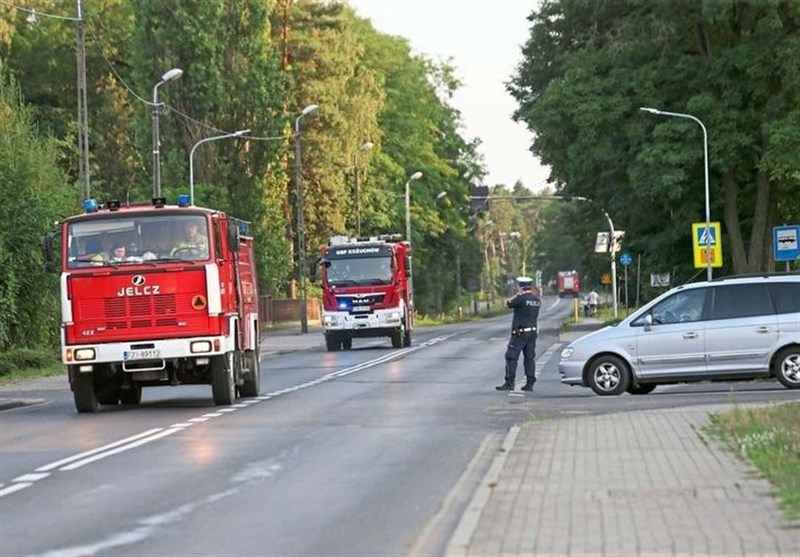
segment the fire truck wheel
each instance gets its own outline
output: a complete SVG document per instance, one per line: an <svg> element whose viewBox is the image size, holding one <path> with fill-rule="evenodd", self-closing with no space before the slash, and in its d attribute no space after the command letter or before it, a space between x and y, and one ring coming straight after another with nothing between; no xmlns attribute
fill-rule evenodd
<svg viewBox="0 0 800 557"><path fill-rule="evenodd" d="M244 354L244 360L248 371L244 378L244 381L240 388L240 394L245 397L255 397L260 395L260 385L261 381L260 364L260 350L257 343L255 350L247 350Z"/></svg>
<svg viewBox="0 0 800 557"><path fill-rule="evenodd" d="M236 387L234 379L234 352L229 353L213 357L211 366L212 378L212 393L215 405L230 405L235 402L236 394Z"/></svg>
<svg viewBox="0 0 800 557"><path fill-rule="evenodd" d="M326 335L325 339L326 343L326 347L328 351L337 351L340 346L340 342L338 338L332 335Z"/></svg>
<svg viewBox="0 0 800 557"><path fill-rule="evenodd" d="M402 329L392 332L391 337L392 346L395 348L401 348L403 341L403 334L404 334Z"/></svg>
<svg viewBox="0 0 800 557"><path fill-rule="evenodd" d="M99 403L94 388L93 372L85 372L81 373L76 371L73 376L73 392L76 409L81 413L92 413L97 411Z"/></svg>
<svg viewBox="0 0 800 557"><path fill-rule="evenodd" d="M136 405L140 404L142 395L142 388L140 384L134 382L130 384L129 388L119 390L119 396L121 403L125 405Z"/></svg>
<svg viewBox="0 0 800 557"><path fill-rule="evenodd" d="M411 331L407 329L406 329L404 333L403 340L403 346L406 347L410 347L412 343L411 335Z"/></svg>
<svg viewBox="0 0 800 557"><path fill-rule="evenodd" d="M352 348L352 338L348 337L347 337L342 340L341 344L343 349L346 350L351 350Z"/></svg>

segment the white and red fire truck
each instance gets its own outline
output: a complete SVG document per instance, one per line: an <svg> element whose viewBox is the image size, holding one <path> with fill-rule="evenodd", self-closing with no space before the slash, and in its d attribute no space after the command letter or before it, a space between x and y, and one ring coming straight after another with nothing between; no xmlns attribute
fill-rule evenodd
<svg viewBox="0 0 800 557"><path fill-rule="evenodd" d="M559 298L568 297L578 298L580 295L580 276L578 272L574 270L568 271L559 271L557 275L557 289Z"/></svg>
<svg viewBox="0 0 800 557"><path fill-rule="evenodd" d="M411 338L414 322L414 315L411 271L411 244L407 241L402 241L400 235L386 235L364 239L358 239L341 236L331 238L328 246L322 248L322 273L323 309L322 320L327 350L351 349L353 338L389 336L394 348L411 345Z"/></svg>
<svg viewBox="0 0 800 557"><path fill-rule="evenodd" d="M139 404L143 386L210 384L215 405L232 405L237 396L258 396L260 388L258 293L252 237L247 223L215 210L189 205L189 196L179 196L178 205L166 205L165 198L154 198L150 204L122 205L115 200L99 206L93 199L84 202L84 214L67 218L44 241L45 258L53 271L58 269L56 261L60 258L62 360L66 367L78 412L95 412L99 405Z"/></svg>

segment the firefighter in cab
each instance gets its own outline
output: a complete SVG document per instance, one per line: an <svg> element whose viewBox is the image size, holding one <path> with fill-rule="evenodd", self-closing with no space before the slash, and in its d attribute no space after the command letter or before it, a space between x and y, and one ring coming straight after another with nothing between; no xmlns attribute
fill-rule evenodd
<svg viewBox="0 0 800 557"><path fill-rule="evenodd" d="M495 388L500 391L512 391L515 387L515 380L518 364L519 354L523 353L523 363L526 381L521 390L526 391L532 391L536 380L535 369L535 347L537 336L537 322L542 300L534 292L532 278L521 276L516 279L518 287L518 293L506 301L506 306L513 310L512 327L511 336L505 354L505 382Z"/></svg>

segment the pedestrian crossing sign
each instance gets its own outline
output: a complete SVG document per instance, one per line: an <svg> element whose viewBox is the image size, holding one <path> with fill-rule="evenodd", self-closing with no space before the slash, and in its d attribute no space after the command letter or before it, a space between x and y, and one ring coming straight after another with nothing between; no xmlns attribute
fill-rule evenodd
<svg viewBox="0 0 800 557"><path fill-rule="evenodd" d="M712 267L722 267L722 253L721 228L719 222L710 222L708 228L705 222L692 224L692 235L693 241L694 263L694 268L702 268L707 267L710 258Z"/></svg>

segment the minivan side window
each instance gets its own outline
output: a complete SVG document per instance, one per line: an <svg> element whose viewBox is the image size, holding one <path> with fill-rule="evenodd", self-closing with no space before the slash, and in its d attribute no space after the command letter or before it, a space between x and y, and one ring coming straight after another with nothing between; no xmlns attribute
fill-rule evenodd
<svg viewBox="0 0 800 557"><path fill-rule="evenodd" d="M765 283L752 283L748 284L732 284L715 286L712 310L712 319L729 319L769 315L775 314L772 305Z"/></svg>
<svg viewBox="0 0 800 557"><path fill-rule="evenodd" d="M679 292L660 302L651 309L654 324L666 324L701 321L703 313L703 308L707 289L703 288L698 288Z"/></svg>
<svg viewBox="0 0 800 557"><path fill-rule="evenodd" d="M795 313L800 313L800 282L778 282L774 283L770 283L768 287L773 303L778 314Z"/></svg>

